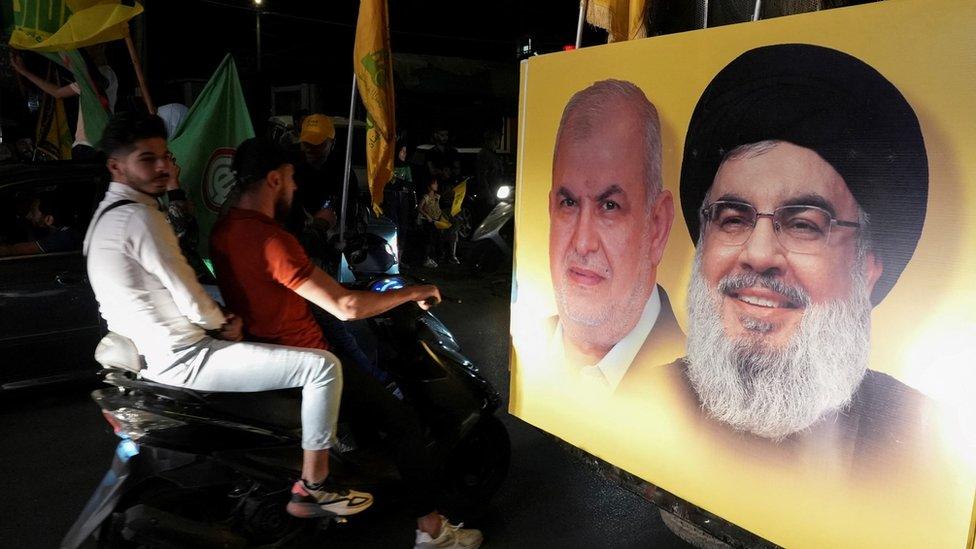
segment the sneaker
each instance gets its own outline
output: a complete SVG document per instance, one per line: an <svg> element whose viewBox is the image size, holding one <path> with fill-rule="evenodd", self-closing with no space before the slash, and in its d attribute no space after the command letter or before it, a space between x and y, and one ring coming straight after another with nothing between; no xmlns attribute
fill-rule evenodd
<svg viewBox="0 0 976 549"><path fill-rule="evenodd" d="M370 507L373 502L373 498L371 494L348 489L328 491L322 486L312 487L303 480L295 481L291 493L291 499L286 508L289 514L298 518L313 518L327 516L345 516L358 513Z"/></svg>
<svg viewBox="0 0 976 549"><path fill-rule="evenodd" d="M483 535L478 529L466 529L462 528L463 524L453 525L448 522L446 518L442 517L440 535L436 538L432 538L428 533L417 530L416 535L414 549L456 548L457 549L474 549L480 547L483 541Z"/></svg>
<svg viewBox="0 0 976 549"><path fill-rule="evenodd" d="M453 256L449 258L449 262L452 264L456 265L460 265L461 263L459 259L455 256Z"/></svg>
<svg viewBox="0 0 976 549"><path fill-rule="evenodd" d="M437 268L438 264L432 259L428 258L424 261L423 266L426 268Z"/></svg>

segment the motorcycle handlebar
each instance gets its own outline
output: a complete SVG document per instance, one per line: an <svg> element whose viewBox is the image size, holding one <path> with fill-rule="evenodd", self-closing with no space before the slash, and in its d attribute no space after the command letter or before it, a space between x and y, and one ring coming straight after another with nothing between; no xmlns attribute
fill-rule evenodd
<svg viewBox="0 0 976 549"><path fill-rule="evenodd" d="M440 304L441 303L446 302L454 304L461 304L462 302L460 298L458 298L442 294L441 295L441 300L438 302L433 302L432 307ZM424 304L431 304L431 298L430 298L424 300Z"/></svg>

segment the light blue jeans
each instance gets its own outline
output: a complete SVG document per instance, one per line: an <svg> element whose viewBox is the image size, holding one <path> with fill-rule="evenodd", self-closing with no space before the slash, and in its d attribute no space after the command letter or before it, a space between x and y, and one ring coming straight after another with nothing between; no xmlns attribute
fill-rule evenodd
<svg viewBox="0 0 976 549"><path fill-rule="evenodd" d="M306 450L320 450L330 448L334 442L342 388L342 374L339 359L329 351L249 342L232 342L206 337L197 343L164 356L146 358L148 367L141 373L145 378L159 383L207 392L251 392L302 387L301 417L302 421L302 448Z"/></svg>

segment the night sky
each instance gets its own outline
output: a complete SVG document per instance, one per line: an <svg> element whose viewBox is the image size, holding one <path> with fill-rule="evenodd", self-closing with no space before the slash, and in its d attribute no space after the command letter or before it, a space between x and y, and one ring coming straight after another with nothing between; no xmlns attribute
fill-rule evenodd
<svg viewBox="0 0 976 549"><path fill-rule="evenodd" d="M235 58L255 127L260 132L271 112L271 87L309 83L317 86L319 109L331 115L347 115L352 71L352 49L359 4L357 0L300 1L296 0L264 0L261 10L261 71L256 70L256 10L252 0L141 0L146 11L130 24L155 104L182 100L187 87L198 93L227 52ZM394 54L463 58L469 72L480 72L476 78L443 71L413 75L413 86L396 83L398 126L412 132L417 143L427 141L431 125L449 123L458 145L477 146L483 130L497 127L502 118L517 115L518 45L531 35L534 49L540 53L556 51L575 40L579 4L573 0L530 2L503 0L484 2L433 0L389 0L391 43ZM19 87L6 62L6 48L0 48L0 117L8 134L32 132L32 117L25 109L31 86ZM118 109L141 108L140 100L132 95L137 83L125 45L120 41L109 43L106 54L120 81ZM589 27L584 35L584 45L604 44L606 33ZM27 65L37 73L46 73L47 63L37 55L26 54ZM292 114L281 107L276 114Z"/></svg>
<svg viewBox="0 0 976 549"><path fill-rule="evenodd" d="M226 53L233 53L245 87L249 106L257 126L270 112L270 88L307 82L317 84L321 109L332 115L347 113L352 73L352 49L359 3L354 0L311 2L265 0L262 6L261 27L262 71L256 71L256 13L252 0L146 0L142 25L146 71L158 104L169 100L169 94L180 91L172 84L189 79L206 80ZM507 0L489 2L390 0L391 47L395 53L459 57L483 61L492 71L506 71L505 93L486 94L484 86L473 80L469 89L453 89L445 82L440 93L397 86L398 120L401 126L419 128L416 133L427 133L431 124L451 121L455 135L472 146L486 125L491 126L503 116L515 116L517 105L517 52L519 43L531 35L534 48L541 53L557 50L574 41L579 4L570 0L555 2L519 2ZM605 42L605 32L590 28L584 37L592 44Z"/></svg>

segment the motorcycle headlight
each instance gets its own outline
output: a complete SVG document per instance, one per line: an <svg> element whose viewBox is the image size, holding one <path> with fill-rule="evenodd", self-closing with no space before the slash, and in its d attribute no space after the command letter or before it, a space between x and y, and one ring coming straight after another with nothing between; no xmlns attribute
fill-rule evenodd
<svg viewBox="0 0 976 549"><path fill-rule="evenodd" d="M496 196L499 200L503 200L508 199L511 195L512 187L508 185L503 185L498 188L496 192Z"/></svg>
<svg viewBox="0 0 976 549"><path fill-rule="evenodd" d="M390 290L400 289L406 286L404 279L400 277L387 277L385 278L377 279L370 284L369 289L370 291L379 292L384 292Z"/></svg>

